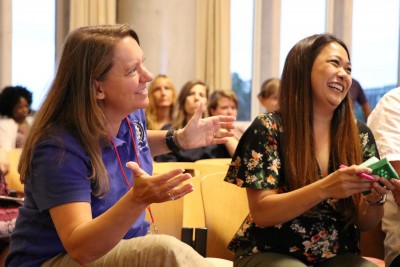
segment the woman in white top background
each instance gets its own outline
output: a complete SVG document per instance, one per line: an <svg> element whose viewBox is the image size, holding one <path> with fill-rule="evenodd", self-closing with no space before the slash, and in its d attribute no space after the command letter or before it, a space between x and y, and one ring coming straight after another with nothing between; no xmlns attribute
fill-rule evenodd
<svg viewBox="0 0 400 267"><path fill-rule="evenodd" d="M20 86L9 86L4 88L0 95L0 150L3 155L0 159L0 169L3 173L7 173L7 163L5 155L11 150L15 148L22 148L30 129L34 117L31 114L32 93L24 87Z"/></svg>

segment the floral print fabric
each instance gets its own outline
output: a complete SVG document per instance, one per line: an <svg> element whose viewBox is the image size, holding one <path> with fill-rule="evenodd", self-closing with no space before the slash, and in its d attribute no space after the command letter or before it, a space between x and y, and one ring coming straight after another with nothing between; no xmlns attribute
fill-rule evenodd
<svg viewBox="0 0 400 267"><path fill-rule="evenodd" d="M245 219L242 225L229 245L229 249L233 250L237 256L251 255L252 253L265 252L269 251L289 255L299 259L310 266L339 254L349 252L358 253L359 234L355 225L347 226L340 213L335 210L333 200L329 198L302 215L287 222L271 227L261 228L256 226L250 213ZM226 177L225 181L236 184L239 186L260 189L277 189L282 193L284 182L284 176L282 169L281 155L283 130L279 113L265 113L258 116L242 137L236 151ZM374 139L372 134L367 126L359 122L358 126L365 160L373 156L378 156Z"/></svg>

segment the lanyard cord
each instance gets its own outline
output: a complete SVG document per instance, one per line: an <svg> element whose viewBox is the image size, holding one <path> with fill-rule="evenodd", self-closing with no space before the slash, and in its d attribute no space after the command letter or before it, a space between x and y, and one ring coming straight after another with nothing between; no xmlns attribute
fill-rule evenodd
<svg viewBox="0 0 400 267"><path fill-rule="evenodd" d="M110 140L112 144L118 160L119 166L124 178L125 182L129 189L133 187L132 186L129 181L124 170L115 142L114 142L111 137ZM126 121L129 127L129 129L132 141L132 144L136 157L137 164L141 167L139 156L136 147L133 130L130 122L128 118L129 117L125 117ZM150 216L154 231L156 233L158 232L153 215L151 209L150 204L147 208L148 211Z"/></svg>

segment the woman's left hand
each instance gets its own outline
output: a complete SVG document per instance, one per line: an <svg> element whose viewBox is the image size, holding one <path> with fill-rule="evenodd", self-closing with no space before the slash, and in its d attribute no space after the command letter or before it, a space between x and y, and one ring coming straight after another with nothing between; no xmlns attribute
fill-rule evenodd
<svg viewBox="0 0 400 267"><path fill-rule="evenodd" d="M177 131L177 140L180 145L185 149L195 148L200 147L217 144L224 144L229 140L225 137L231 137L235 135L229 130L236 128L233 123L237 119L232 116L225 116L221 115L208 117L203 119L202 115L205 109L205 105L201 104L187 124L184 128Z"/></svg>
<svg viewBox="0 0 400 267"><path fill-rule="evenodd" d="M189 182L184 182L190 180L191 176L189 173L184 173L184 169L177 169L156 175L149 175L135 162L130 161L125 164L132 172L134 181L134 185L131 190L133 191L132 196L136 203L138 203L147 206L153 203L159 203L178 199L193 191L194 189L193 185Z"/></svg>
<svg viewBox="0 0 400 267"><path fill-rule="evenodd" d="M365 196L365 200L370 203L373 203L380 199L386 198L386 194L388 193L388 189L386 187L384 183L381 183L386 179L382 177L379 177L379 180L372 183L371 189L371 193ZM379 176L374 176L377 177Z"/></svg>
<svg viewBox="0 0 400 267"><path fill-rule="evenodd" d="M391 178L390 180L384 179L386 178L381 178L381 182L385 185L386 189L390 190L392 193L395 201L398 206L400 207L400 180L396 180L395 178Z"/></svg>

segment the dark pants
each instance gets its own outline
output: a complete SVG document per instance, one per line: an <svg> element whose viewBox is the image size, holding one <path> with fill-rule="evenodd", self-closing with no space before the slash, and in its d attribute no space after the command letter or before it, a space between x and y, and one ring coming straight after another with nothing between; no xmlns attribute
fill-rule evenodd
<svg viewBox="0 0 400 267"><path fill-rule="evenodd" d="M234 267L262 267L266 266L271 267L307 267L307 265L303 263L299 260L287 255L269 252L264 253L257 253L250 256L246 256L241 258L237 257L234 262ZM315 266L322 267L338 267L336 266L345 267L377 267L377 265L357 255L349 253L339 255L325 261Z"/></svg>
<svg viewBox="0 0 400 267"><path fill-rule="evenodd" d="M389 267L399 267L400 265L400 255L398 255L392 262Z"/></svg>

